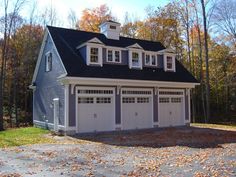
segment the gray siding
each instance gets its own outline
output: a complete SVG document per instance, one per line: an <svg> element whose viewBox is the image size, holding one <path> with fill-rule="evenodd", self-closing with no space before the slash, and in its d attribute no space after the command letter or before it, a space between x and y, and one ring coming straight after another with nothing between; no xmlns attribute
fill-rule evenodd
<svg viewBox="0 0 236 177"><path fill-rule="evenodd" d="M188 104L189 106L189 101L187 93L187 91L185 88L185 120L190 120L189 113L189 107Z"/></svg>
<svg viewBox="0 0 236 177"><path fill-rule="evenodd" d="M59 98L59 125L64 125L64 86L57 82L57 77L63 74L65 74L65 71L60 60L57 55L56 51L53 47L52 40L48 37L46 40L44 49L43 50L41 62L39 66L39 68L35 82L36 86L36 90L34 91L33 112L33 119L37 121L40 121L44 122L48 119L48 123L53 123L53 99L55 98ZM51 51L53 56L52 63L52 70L49 72L45 72L45 54L49 51Z"/></svg>
<svg viewBox="0 0 236 177"><path fill-rule="evenodd" d="M72 95L71 90L71 84L69 87L69 102L68 100L69 104L69 126L71 127L76 126L76 112L75 108L76 110L75 104L76 106L76 101L77 101L75 97L76 97L76 94L74 90Z"/></svg>
<svg viewBox="0 0 236 177"><path fill-rule="evenodd" d="M164 58L163 55L158 55L157 62L157 67L160 68L164 68L164 64L163 59Z"/></svg>
<svg viewBox="0 0 236 177"><path fill-rule="evenodd" d="M153 95L154 93L153 98L153 120L154 122L158 122L158 92L156 96L155 94L155 90L154 88Z"/></svg>
<svg viewBox="0 0 236 177"><path fill-rule="evenodd" d="M121 124L121 97L120 94L121 94L119 91L119 94L116 94L117 93L117 89L116 87L115 99L115 110L116 108L115 113L115 124Z"/></svg>

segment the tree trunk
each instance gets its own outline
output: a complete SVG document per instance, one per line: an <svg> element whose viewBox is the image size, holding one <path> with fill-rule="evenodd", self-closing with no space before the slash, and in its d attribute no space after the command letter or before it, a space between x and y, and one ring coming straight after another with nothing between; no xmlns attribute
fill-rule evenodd
<svg viewBox="0 0 236 177"><path fill-rule="evenodd" d="M204 34L204 39L205 55L206 72L206 119L208 123L210 120L210 92L209 75L209 65L208 61L209 63L208 48L208 38L207 40L208 35L206 21L206 11L205 7L204 0L201 0L203 20Z"/></svg>

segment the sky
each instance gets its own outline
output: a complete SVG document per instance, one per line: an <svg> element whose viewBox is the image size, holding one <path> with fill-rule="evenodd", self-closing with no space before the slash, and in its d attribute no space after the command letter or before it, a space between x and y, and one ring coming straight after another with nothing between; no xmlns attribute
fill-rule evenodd
<svg viewBox="0 0 236 177"><path fill-rule="evenodd" d="M62 26L67 26L67 19L70 9L74 10L75 11L78 18L80 18L83 10L86 8L94 8L99 6L102 4L107 4L107 5L112 12L113 15L117 18L120 23L123 23L125 14L127 11L133 18L144 19L145 17L145 8L149 6L150 5L155 7L159 6L163 6L167 4L170 0L30 0L25 6L21 12L22 17L29 17L29 13L31 12L33 2L35 1L37 5L37 12L43 12L46 7L50 7L52 3L52 5L56 10L58 17L62 22Z"/></svg>

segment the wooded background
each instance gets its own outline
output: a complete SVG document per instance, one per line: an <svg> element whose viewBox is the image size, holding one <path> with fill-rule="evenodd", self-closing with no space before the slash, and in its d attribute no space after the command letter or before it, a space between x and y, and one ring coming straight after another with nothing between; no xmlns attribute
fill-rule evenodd
<svg viewBox="0 0 236 177"><path fill-rule="evenodd" d="M175 50L177 55L177 59L198 79L201 85L196 87L191 93L192 122L224 122L235 121L236 109L236 4L234 0L173 0L164 7L149 6L145 8L146 17L143 21L127 12L123 21L121 35L127 37L143 39L162 42L167 48L171 48ZM0 0L0 9L4 15L0 17L0 131L5 128L32 124L32 92L29 88L42 41L44 32L46 25L58 26L62 26L63 22L59 20L57 11L52 6L45 9L43 13L36 13L37 3L34 4L28 18L23 18L20 14L27 2L26 0ZM99 25L106 20L117 20L108 6L105 4L93 9L84 9L80 20L76 15L75 11L71 10L68 15L68 28L88 31L99 32Z"/></svg>

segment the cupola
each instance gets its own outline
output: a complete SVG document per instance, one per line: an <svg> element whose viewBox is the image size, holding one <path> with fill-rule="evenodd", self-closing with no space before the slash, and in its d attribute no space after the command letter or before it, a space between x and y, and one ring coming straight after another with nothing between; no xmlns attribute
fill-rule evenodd
<svg viewBox="0 0 236 177"><path fill-rule="evenodd" d="M121 28L120 27L121 24L117 22L109 20L110 21L107 21L103 22L100 26L100 32L103 34L109 39L119 40L120 32Z"/></svg>

